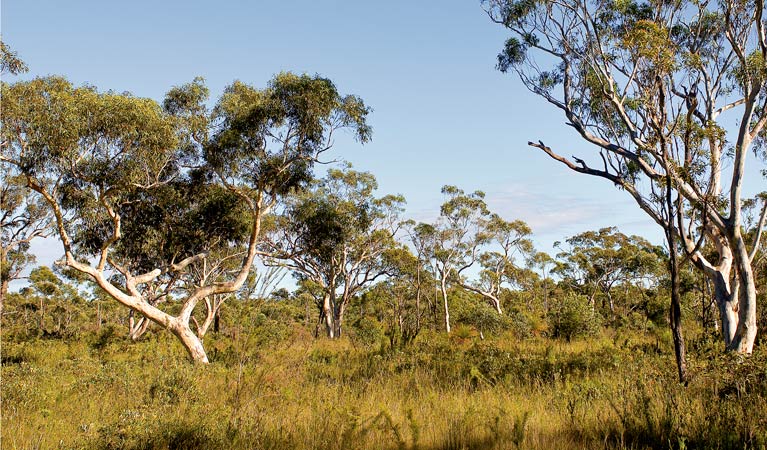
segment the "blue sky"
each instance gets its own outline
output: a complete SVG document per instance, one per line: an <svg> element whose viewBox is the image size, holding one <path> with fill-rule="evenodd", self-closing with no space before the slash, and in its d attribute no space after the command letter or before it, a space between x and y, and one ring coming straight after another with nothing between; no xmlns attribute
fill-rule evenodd
<svg viewBox="0 0 767 450"><path fill-rule="evenodd" d="M178 1L2 0L2 36L30 66L29 76L63 74L76 84L89 83L103 90L127 91L160 100L167 89L203 75L214 98L235 78L262 87L275 72L286 71L318 73L333 80L341 92L358 94L375 110L369 120L374 129L373 142L361 148L350 139L341 139L331 156L351 162L359 170L371 171L378 178L381 193L402 193L408 200L407 216L420 220L433 219L438 213L441 185L454 184L468 191L485 190L490 207L508 219L523 219L532 226L538 248L552 253L552 242L589 229L617 225L624 233L641 234L660 244L662 234L627 195L604 181L572 173L525 143L540 139L566 155L585 154L588 148L564 123L563 116L526 90L515 77L494 70L496 56L508 34L489 21L477 0L385 1ZM34 245L44 263L58 250L50 241Z"/></svg>

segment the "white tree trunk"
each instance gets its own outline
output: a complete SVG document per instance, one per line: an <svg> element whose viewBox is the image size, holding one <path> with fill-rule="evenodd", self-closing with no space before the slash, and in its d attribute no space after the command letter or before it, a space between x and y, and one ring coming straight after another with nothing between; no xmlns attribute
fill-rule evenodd
<svg viewBox="0 0 767 450"><path fill-rule="evenodd" d="M755 279L748 252L745 243L737 231L736 237L733 242L735 249L734 253L738 279L738 321L734 336L728 349L739 353L752 354L753 348L757 333L756 312L756 293Z"/></svg>
<svg viewBox="0 0 767 450"><path fill-rule="evenodd" d="M133 341L137 341L147 331L151 321L145 317L141 317L136 324L132 313L129 319L129 338Z"/></svg>
<svg viewBox="0 0 767 450"><path fill-rule="evenodd" d="M335 338L334 315L334 311L331 303L331 299L329 294L325 294L323 298L322 315L323 313L327 336L332 339Z"/></svg>
<svg viewBox="0 0 767 450"><path fill-rule="evenodd" d="M200 363L207 364L209 361L201 341L197 335L192 331L188 324L182 321L176 320L170 325L170 331L179 339L191 358L196 363Z"/></svg>
<svg viewBox="0 0 767 450"><path fill-rule="evenodd" d="M444 308L444 312L446 332L449 333L451 332L450 320L448 300L446 285L444 279L443 279L440 286L443 299Z"/></svg>
<svg viewBox="0 0 767 450"><path fill-rule="evenodd" d="M495 297L491 297L491 300L492 304L496 310L499 315L503 315L502 309L501 308L500 301L499 299Z"/></svg>

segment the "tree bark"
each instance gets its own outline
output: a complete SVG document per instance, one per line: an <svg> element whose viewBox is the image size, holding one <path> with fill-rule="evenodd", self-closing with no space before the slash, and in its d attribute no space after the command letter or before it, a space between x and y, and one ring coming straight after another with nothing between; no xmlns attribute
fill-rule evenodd
<svg viewBox="0 0 767 450"><path fill-rule="evenodd" d="M334 338L340 338L342 335L342 323L345 310L345 302L341 302L340 304L336 306L334 314L333 326L334 330Z"/></svg>
<svg viewBox="0 0 767 450"><path fill-rule="evenodd" d="M332 305L331 298L330 294L325 294L323 297L322 314L321 314L324 318L327 336L332 339L335 338L334 315L334 309Z"/></svg>
<svg viewBox="0 0 767 450"><path fill-rule="evenodd" d="M444 308L444 312L446 332L449 333L451 332L450 319L449 311L448 298L446 286L444 279L441 282L440 287L443 299Z"/></svg>
<svg viewBox="0 0 767 450"><path fill-rule="evenodd" d="M193 362L207 364L209 361L201 341L197 335L192 331L188 324L178 320L171 323L170 330L181 342L188 353Z"/></svg>
<svg viewBox="0 0 767 450"><path fill-rule="evenodd" d="M735 330L733 338L727 350L748 354L752 354L757 332L756 313L756 292L755 279L746 245L738 229L733 237L734 257L737 273L738 291L738 304L737 308L738 316L737 328Z"/></svg>
<svg viewBox="0 0 767 450"><path fill-rule="evenodd" d="M9 289L9 280L4 278L3 278L1 282L0 283L0 319L2 316L5 299L7 295L7 293Z"/></svg>
<svg viewBox="0 0 767 450"><path fill-rule="evenodd" d="M681 316L681 301L680 284L678 270L678 261L674 242L670 242L670 250L669 266L671 277L671 294L670 321L679 380L682 384L687 382L687 372L686 349L683 334Z"/></svg>
<svg viewBox="0 0 767 450"><path fill-rule="evenodd" d="M737 299L733 297L733 293L738 293L731 291L729 268L724 271L719 271L713 276L714 296L720 315L722 337L726 348L729 348L734 338L738 324L737 303Z"/></svg>

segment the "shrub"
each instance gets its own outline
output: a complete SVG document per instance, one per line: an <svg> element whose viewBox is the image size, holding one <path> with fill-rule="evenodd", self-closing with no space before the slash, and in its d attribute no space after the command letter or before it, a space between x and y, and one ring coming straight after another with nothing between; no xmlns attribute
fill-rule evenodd
<svg viewBox="0 0 767 450"><path fill-rule="evenodd" d="M588 304L588 300L583 295L569 294L560 301L554 304L549 315L549 327L553 337L563 338L569 341L576 337L588 336L598 333L601 325L601 316Z"/></svg>
<svg viewBox="0 0 767 450"><path fill-rule="evenodd" d="M384 332L380 322L373 318L367 317L362 317L352 324L353 336L353 340L361 343L365 345L372 345L380 343L384 337Z"/></svg>

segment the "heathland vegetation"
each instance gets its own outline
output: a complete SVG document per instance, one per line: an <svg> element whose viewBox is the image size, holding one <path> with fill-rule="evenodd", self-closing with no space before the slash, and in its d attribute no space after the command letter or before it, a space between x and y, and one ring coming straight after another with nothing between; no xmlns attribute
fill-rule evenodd
<svg viewBox="0 0 767 450"><path fill-rule="evenodd" d="M483 192L447 184L443 188L444 202L429 222L408 219L403 195L379 192L375 176L341 163L316 171L342 135L364 144L372 138L369 105L319 75L279 73L263 88L233 81L215 101L202 78L171 88L162 101L73 84L58 75L2 83L0 226L0 325L2 329L2 446L9 448L317 448L475 449L480 448L764 448L767 444L767 363L757 330L767 325L762 305L767 291L767 194L744 193L749 164L764 162L767 115L767 34L762 1L683 2L486 0L481 2L490 19L512 33L497 60L500 71L516 73L525 87L559 110L595 155L565 158L541 141L529 143L576 173L602 178L628 194L665 233L662 244L609 227L562 237L553 256L534 247L534 232L525 222L489 209ZM29 244L37 239L57 240L64 250L54 267L37 266ZM2 44L2 72L8 76L28 70L15 53ZM11 281L27 279L23 288L11 290Z"/></svg>

